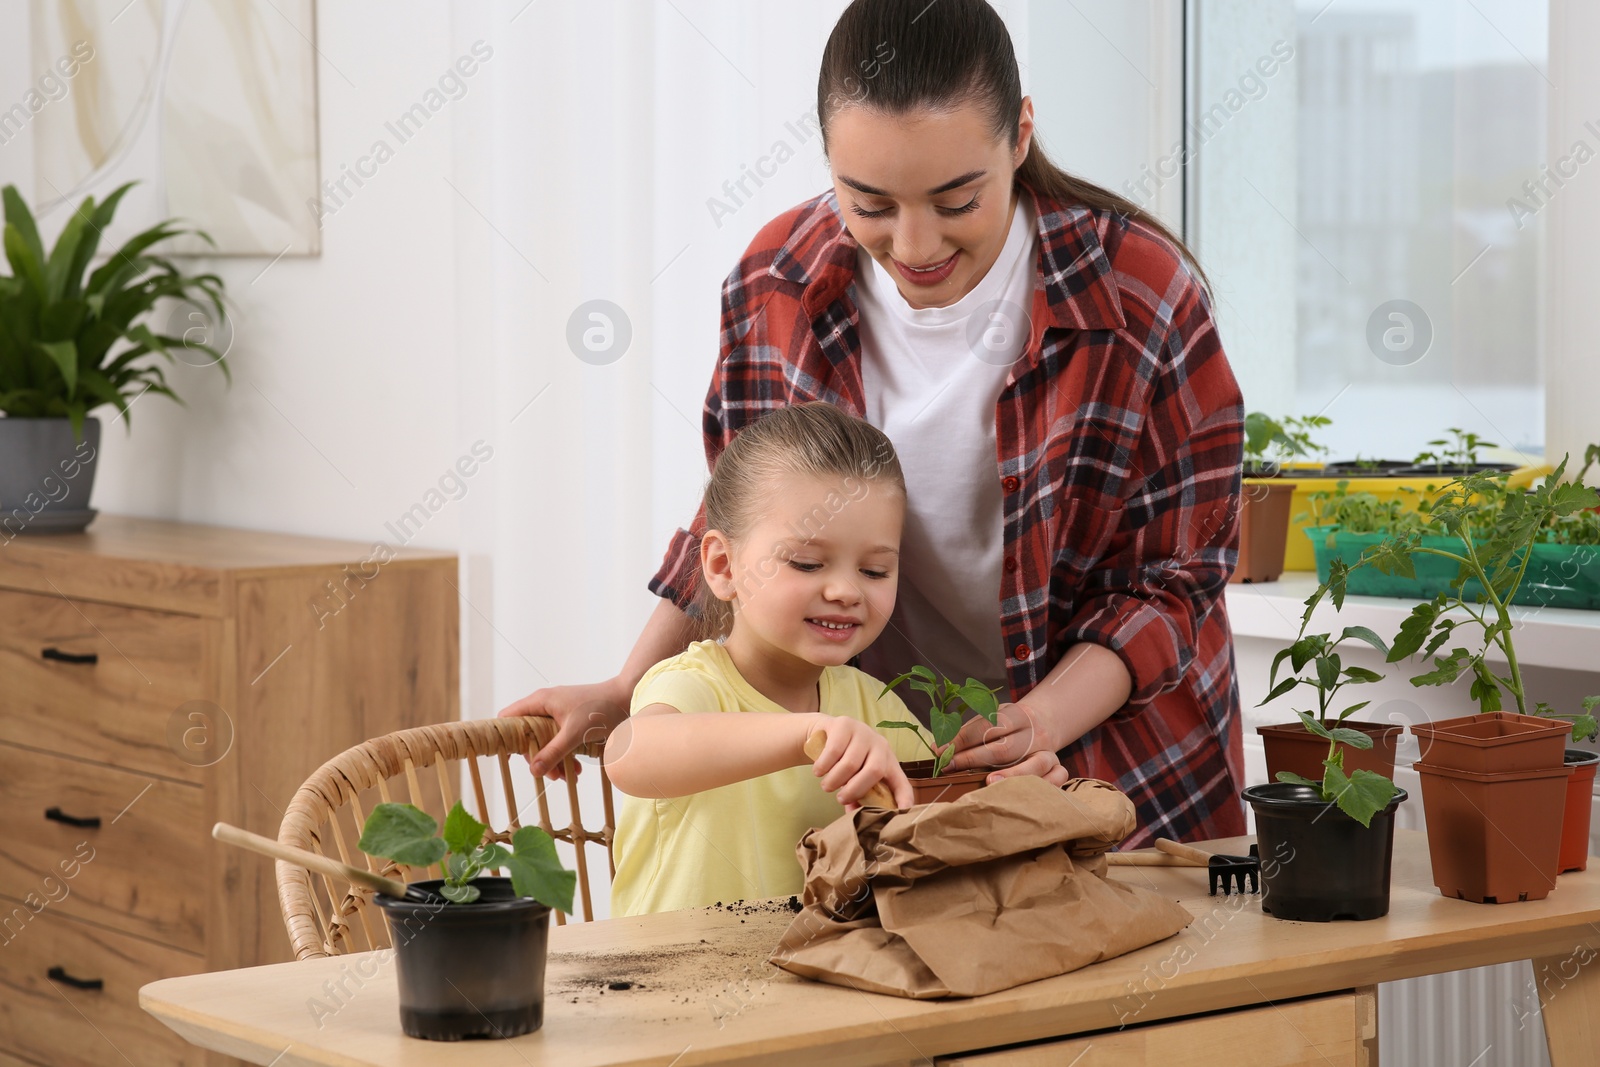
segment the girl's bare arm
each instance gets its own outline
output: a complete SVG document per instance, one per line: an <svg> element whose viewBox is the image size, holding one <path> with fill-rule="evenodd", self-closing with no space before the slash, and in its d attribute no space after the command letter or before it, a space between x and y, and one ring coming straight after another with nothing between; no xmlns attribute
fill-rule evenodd
<svg viewBox="0 0 1600 1067"><path fill-rule="evenodd" d="M605 767L614 786L631 795L649 798L669 798L705 791L803 764L812 764L820 777L820 786L846 804L857 802L873 784L883 780L901 806L910 806L910 789L886 739L859 720L820 714L774 714L682 713L668 704L648 705L616 728L607 741ZM825 730L828 743L816 761L808 760L803 750L806 739L816 730Z"/></svg>

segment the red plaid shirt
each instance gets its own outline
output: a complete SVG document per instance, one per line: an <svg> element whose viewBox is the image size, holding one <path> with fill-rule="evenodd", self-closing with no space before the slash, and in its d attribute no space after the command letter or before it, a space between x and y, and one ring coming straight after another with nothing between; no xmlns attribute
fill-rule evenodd
<svg viewBox="0 0 1600 1067"><path fill-rule="evenodd" d="M1133 679L1129 703L1059 756L1075 775L1112 781L1136 802L1141 822L1128 847L1162 836L1193 840L1244 833L1241 725L1231 637L1222 593L1237 560L1243 402L1213 324L1206 296L1169 242L1147 226L1107 212L1037 200L1040 247L1030 338L996 406L997 468L1003 492L1005 560L998 604L1011 700L1028 695L1073 644L1091 641L1118 652ZM780 216L763 227L723 288L720 353L702 416L708 462L713 462L737 430L773 408L820 399L864 417L858 310L853 289L858 251L830 191ZM686 608L698 580L703 509L687 530L676 531L650 589Z"/></svg>

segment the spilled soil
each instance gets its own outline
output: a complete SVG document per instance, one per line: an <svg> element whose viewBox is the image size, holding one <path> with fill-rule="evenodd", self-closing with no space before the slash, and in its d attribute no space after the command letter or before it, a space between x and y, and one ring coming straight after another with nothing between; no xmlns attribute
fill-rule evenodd
<svg viewBox="0 0 1600 1067"><path fill-rule="evenodd" d="M663 1008L662 1022L677 1019L720 1019L753 1005L769 982L781 973L766 961L792 917L802 909L798 897L785 900L720 902L699 911L717 918L720 929L714 944L704 939L633 951L550 953L547 965L546 994L554 1011L563 1004L599 1007L613 997L648 997L650 1009Z"/></svg>

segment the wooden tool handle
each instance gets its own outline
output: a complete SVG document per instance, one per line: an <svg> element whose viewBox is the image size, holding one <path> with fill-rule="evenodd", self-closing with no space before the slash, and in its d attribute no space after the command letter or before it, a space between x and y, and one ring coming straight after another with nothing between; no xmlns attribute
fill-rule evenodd
<svg viewBox="0 0 1600 1067"><path fill-rule="evenodd" d="M408 889L405 884L309 851L285 845L273 840L219 821L213 826L212 836L216 839L276 859L292 863L310 870L368 887L390 896L404 898Z"/></svg>
<svg viewBox="0 0 1600 1067"><path fill-rule="evenodd" d="M1154 842L1155 847L1161 852L1171 856L1184 858L1195 866L1209 866L1212 855L1201 850L1164 838L1157 838Z"/></svg>
<svg viewBox="0 0 1600 1067"><path fill-rule="evenodd" d="M1110 852L1105 854L1109 864L1119 866L1172 867L1183 867L1206 866L1206 864L1196 864L1187 858L1168 854L1163 852L1130 851L1128 852Z"/></svg>
<svg viewBox="0 0 1600 1067"><path fill-rule="evenodd" d="M897 810L897 806L891 794L881 781L871 786L861 801L862 806L893 810ZM808 736L803 747L805 755L813 761L821 755L826 742L825 730L817 730Z"/></svg>

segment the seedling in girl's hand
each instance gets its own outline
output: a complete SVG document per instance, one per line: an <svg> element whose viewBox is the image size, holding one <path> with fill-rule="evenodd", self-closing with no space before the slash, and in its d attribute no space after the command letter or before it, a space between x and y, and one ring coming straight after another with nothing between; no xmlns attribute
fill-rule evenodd
<svg viewBox="0 0 1600 1067"><path fill-rule="evenodd" d="M422 868L444 863L445 879L437 892L456 904L470 904L479 898L481 890L470 882L485 870L508 868L515 893L570 915L577 875L562 865L551 837L539 827L524 826L513 832L510 849L498 843L482 843L487 826L472 817L458 800L448 812L441 839L437 821L411 804L379 803L367 818L358 847L367 854Z"/></svg>
<svg viewBox="0 0 1600 1067"><path fill-rule="evenodd" d="M888 682L879 694L880 698L908 679L912 688L928 694L932 702L930 721L932 738L931 744L919 725L913 722L884 720L875 724L880 728L913 729L935 758L933 777L941 776L954 755L953 741L963 725L963 714L950 706L959 702L993 725L997 723L998 703L995 697L1001 687L990 688L970 677L961 685L920 665Z"/></svg>

